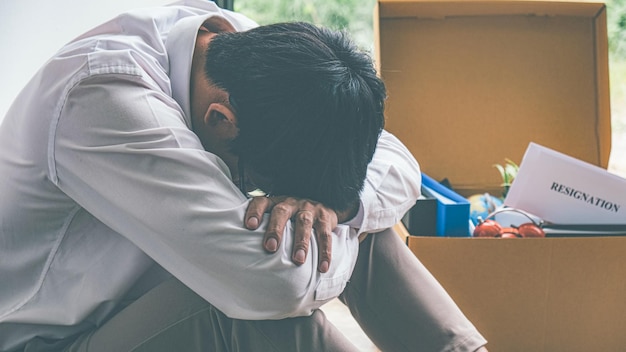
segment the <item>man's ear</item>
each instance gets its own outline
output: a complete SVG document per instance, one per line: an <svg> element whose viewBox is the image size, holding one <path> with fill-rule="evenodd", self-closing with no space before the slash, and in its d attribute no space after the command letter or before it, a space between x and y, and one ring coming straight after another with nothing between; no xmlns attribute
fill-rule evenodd
<svg viewBox="0 0 626 352"><path fill-rule="evenodd" d="M200 30L204 30L215 33L226 32L236 32L236 30L231 23L221 17L215 16L206 20L201 27Z"/></svg>
<svg viewBox="0 0 626 352"><path fill-rule="evenodd" d="M204 124L211 129L220 137L232 139L235 138L238 132L236 116L230 106L222 103L211 103L207 109L204 118Z"/></svg>

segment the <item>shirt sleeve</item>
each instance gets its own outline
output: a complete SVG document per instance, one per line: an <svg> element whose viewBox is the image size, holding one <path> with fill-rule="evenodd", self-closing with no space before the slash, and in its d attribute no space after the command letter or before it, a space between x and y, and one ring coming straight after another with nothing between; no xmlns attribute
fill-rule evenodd
<svg viewBox="0 0 626 352"><path fill-rule="evenodd" d="M262 248L263 226L257 232L243 228L243 218L248 201L230 180L228 168L218 157L205 151L195 134L186 127L179 105L170 97L147 83L137 74L107 74L86 79L71 89L57 119L52 127L49 155L50 177L60 189L101 222L131 241L154 260L201 296L230 317L244 319L278 319L311 314L313 310L341 293L353 269L358 250L358 242L355 231L346 226L340 226L334 232L332 252L333 261L328 273L320 274L317 269L317 245L313 235L307 262L298 267L291 262L292 237L289 225L278 253L268 254Z"/></svg>
<svg viewBox="0 0 626 352"><path fill-rule="evenodd" d="M383 131L380 138L372 161L368 167L366 179L361 195L360 209L356 216L346 224L358 230L359 233L377 232L391 227L398 223L405 214L415 203L421 192L421 174L419 165L408 149L394 136L387 131Z"/></svg>

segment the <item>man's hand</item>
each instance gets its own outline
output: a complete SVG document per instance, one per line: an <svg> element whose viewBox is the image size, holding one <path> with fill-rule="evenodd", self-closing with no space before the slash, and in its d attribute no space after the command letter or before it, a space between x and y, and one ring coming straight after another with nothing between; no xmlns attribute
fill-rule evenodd
<svg viewBox="0 0 626 352"><path fill-rule="evenodd" d="M263 246L269 252L276 252L281 242L286 223L292 219L295 221L295 233L294 246L292 254L292 261L298 265L304 264L309 249L311 233L314 228L319 248L318 270L323 273L328 271L331 260L332 246L332 232L338 224L338 216L336 212L320 203L305 199L281 196L274 196L270 197L253 197L247 209L244 221L245 227L251 230L257 229L260 224L260 220L265 212L271 212L269 223L264 235Z"/></svg>

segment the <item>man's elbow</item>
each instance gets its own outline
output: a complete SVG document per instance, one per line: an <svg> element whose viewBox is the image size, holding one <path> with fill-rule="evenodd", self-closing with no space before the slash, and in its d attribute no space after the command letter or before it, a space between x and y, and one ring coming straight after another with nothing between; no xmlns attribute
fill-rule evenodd
<svg viewBox="0 0 626 352"><path fill-rule="evenodd" d="M232 318L248 320L273 320L301 316L308 316L325 301L317 301L315 297L315 290L319 277L317 273L310 273L301 266L295 272L301 274L285 275L285 273L270 276L264 275L263 282L256 281L233 295L232 300L235 304L228 305L222 310L226 315Z"/></svg>

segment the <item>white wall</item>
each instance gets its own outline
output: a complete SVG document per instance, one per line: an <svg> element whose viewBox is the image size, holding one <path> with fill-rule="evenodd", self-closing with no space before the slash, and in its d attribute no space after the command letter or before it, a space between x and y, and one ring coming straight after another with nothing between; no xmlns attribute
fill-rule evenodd
<svg viewBox="0 0 626 352"><path fill-rule="evenodd" d="M141 7L167 4L174 0L0 0L0 121L2 120L12 102L22 88L45 61L64 44L92 27L105 21L126 10Z"/></svg>

